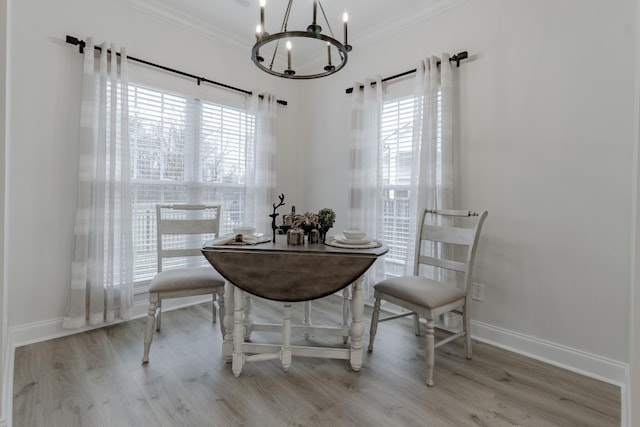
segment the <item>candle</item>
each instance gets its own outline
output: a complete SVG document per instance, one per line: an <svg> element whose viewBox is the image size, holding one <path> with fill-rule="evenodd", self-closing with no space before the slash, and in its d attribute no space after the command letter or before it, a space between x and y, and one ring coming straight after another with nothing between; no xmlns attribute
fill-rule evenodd
<svg viewBox="0 0 640 427"><path fill-rule="evenodd" d="M290 41L287 41L286 45L287 49L288 68L290 71L291 67L291 50L292 46Z"/></svg>
<svg viewBox="0 0 640 427"><path fill-rule="evenodd" d="M348 19L348 15L346 11L345 11L343 15L344 31L344 37L345 43L344 41L345 46L348 45L347 28Z"/></svg>
<svg viewBox="0 0 640 427"><path fill-rule="evenodd" d="M264 9L266 4L266 0L260 0L260 22L261 28L264 28Z"/></svg>
<svg viewBox="0 0 640 427"><path fill-rule="evenodd" d="M328 61L328 65L331 65L331 46L329 42L327 42L327 49Z"/></svg>

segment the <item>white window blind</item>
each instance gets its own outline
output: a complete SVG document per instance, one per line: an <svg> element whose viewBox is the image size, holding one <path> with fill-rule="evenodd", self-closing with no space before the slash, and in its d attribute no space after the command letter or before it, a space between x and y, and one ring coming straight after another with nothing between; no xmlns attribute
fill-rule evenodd
<svg viewBox="0 0 640 427"><path fill-rule="evenodd" d="M383 230L382 240L390 247L385 259L385 272L389 275L399 275L403 273L404 263L408 248L409 218L410 213L409 204L411 177L414 99L412 96L385 102L381 119L382 163L382 178L384 199L382 216Z"/></svg>
<svg viewBox="0 0 640 427"><path fill-rule="evenodd" d="M132 160L132 191L134 247L134 280L138 283L150 280L157 272L156 232L155 205L159 203L213 203L222 205L222 212L220 234L230 232L234 226L242 224L244 216L245 173L248 151L253 151L255 119L243 110L136 85L129 85L130 141Z"/></svg>
<svg viewBox="0 0 640 427"><path fill-rule="evenodd" d="M408 96L387 101L384 103L381 121L382 190L384 195L382 216L383 232L382 240L389 245L389 251L385 258L385 273L389 276L396 276L405 274L405 263L407 251L413 251L415 247L409 247L409 226L410 216L417 213L410 212L409 199L415 195L410 194L412 179L418 178L411 173L412 159L414 155L412 143L415 102L415 96ZM440 98L438 95L437 134L437 155L440 156L441 125L440 104Z"/></svg>

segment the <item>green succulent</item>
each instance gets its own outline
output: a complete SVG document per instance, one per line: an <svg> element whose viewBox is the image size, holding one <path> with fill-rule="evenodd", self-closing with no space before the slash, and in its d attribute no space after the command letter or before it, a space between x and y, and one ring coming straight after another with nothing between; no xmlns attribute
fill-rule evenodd
<svg viewBox="0 0 640 427"><path fill-rule="evenodd" d="M332 209L328 208L322 208L318 213L318 217L320 224L330 226L335 222L336 216L335 212Z"/></svg>

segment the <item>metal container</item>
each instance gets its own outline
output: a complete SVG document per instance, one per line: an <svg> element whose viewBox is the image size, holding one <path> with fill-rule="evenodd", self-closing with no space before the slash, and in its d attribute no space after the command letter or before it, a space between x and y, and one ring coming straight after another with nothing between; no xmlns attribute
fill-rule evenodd
<svg viewBox="0 0 640 427"><path fill-rule="evenodd" d="M319 243L320 239L320 232L319 230L314 228L315 229L310 230L308 236L308 241L310 244Z"/></svg>
<svg viewBox="0 0 640 427"><path fill-rule="evenodd" d="M304 230L300 229L291 229L287 231L287 244L292 245L303 245L304 243Z"/></svg>

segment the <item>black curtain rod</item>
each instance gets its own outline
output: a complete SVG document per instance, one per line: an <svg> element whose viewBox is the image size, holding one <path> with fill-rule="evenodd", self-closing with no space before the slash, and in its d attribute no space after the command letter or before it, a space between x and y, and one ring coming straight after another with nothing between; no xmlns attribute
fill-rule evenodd
<svg viewBox="0 0 640 427"><path fill-rule="evenodd" d="M457 67L461 66L460 65L460 61L468 58L468 51L464 51L450 57L449 62L455 62ZM382 83L414 73L418 70L414 69L408 71L391 76L381 79ZM346 89L346 93L348 94L352 93L354 88L352 87ZM360 85L360 90L364 90L364 85ZM372 87L376 85L375 81L371 82ZM440 65L441 61L437 61L437 65Z"/></svg>
<svg viewBox="0 0 640 427"><path fill-rule="evenodd" d="M127 58L130 60L167 71L176 74L186 77L195 79L199 85L204 82L249 95L253 95L253 92L208 79L203 77L199 77L195 75L161 65L127 55ZM66 42L70 44L79 46L79 52L83 53L86 43L84 41L72 36L66 35ZM278 104L286 106L288 103L284 100L277 100ZM98 46L94 46L97 51L102 49ZM258 95L261 100L265 97L262 95ZM116 55L120 57L120 53L116 52Z"/></svg>

